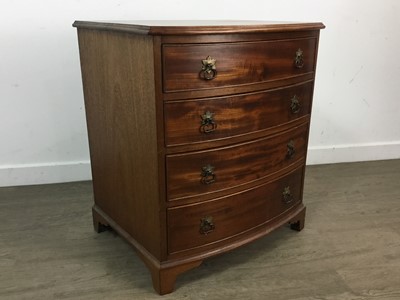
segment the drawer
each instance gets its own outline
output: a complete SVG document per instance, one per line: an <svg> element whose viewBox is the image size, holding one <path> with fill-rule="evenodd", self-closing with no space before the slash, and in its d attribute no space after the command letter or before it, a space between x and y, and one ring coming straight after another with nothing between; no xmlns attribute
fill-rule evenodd
<svg viewBox="0 0 400 300"><path fill-rule="evenodd" d="M262 180L273 173L291 165L301 159L305 159L307 147L307 142L308 122L281 134L231 146L202 151L181 154L167 155L166 161L167 171L167 192L169 201L192 197L198 197L215 192L224 190L251 182Z"/></svg>
<svg viewBox="0 0 400 300"><path fill-rule="evenodd" d="M231 43L201 44L164 44L162 48L163 72L163 92L188 91L258 83L293 77L314 71L317 38L301 38L303 39Z"/></svg>
<svg viewBox="0 0 400 300"><path fill-rule="evenodd" d="M165 140L167 146L177 145L216 140L259 131L291 121L311 113L311 105L313 89L313 82L304 83L304 84L278 89L235 96L213 98L170 102L165 103Z"/></svg>
<svg viewBox="0 0 400 300"><path fill-rule="evenodd" d="M303 167L288 175L264 185L229 196L211 201L168 209L167 215L168 225L168 250L170 254L203 246L228 238L261 225L278 216L296 204L301 201L301 187L303 172Z"/></svg>

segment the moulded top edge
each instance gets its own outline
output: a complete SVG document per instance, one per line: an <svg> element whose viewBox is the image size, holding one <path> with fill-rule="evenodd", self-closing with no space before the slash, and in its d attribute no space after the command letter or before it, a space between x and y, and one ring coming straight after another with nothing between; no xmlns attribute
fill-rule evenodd
<svg viewBox="0 0 400 300"><path fill-rule="evenodd" d="M261 21L233 20L175 20L165 21L150 20L148 21L75 21L73 26L79 28L128 32L149 35L181 35L204 34L249 33L278 32L292 31L319 30L325 28L325 24L318 22L311 23L291 22Z"/></svg>

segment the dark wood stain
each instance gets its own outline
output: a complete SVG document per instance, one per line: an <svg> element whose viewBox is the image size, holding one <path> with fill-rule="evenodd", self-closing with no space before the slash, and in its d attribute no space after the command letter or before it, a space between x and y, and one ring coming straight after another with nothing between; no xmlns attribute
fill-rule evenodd
<svg viewBox="0 0 400 300"><path fill-rule="evenodd" d="M156 257L160 257L159 241L161 228L158 209L159 205L157 173L158 175L156 129L154 121L155 117L153 58L151 37L87 30L81 29L79 33L80 52L89 138L93 181L96 205L123 228L150 252ZM137 71L141 76L132 76Z"/></svg>
<svg viewBox="0 0 400 300"><path fill-rule="evenodd" d="M94 200L92 214L95 231L101 232L111 227L133 247L150 271L154 288L160 295L172 292L178 275L196 267L206 258L232 250L249 243L288 223L293 230L303 230L306 209L302 202L303 185L319 32L324 27L321 23L287 24L206 25L196 26L191 22L177 26L170 23L163 25L150 25L145 22L121 24L77 21L82 73L93 178ZM201 62L209 55L216 59L218 75L215 79L206 81L199 78ZM201 114L212 112L218 127L210 134L200 133ZM211 164L214 182L202 182L202 168ZM301 69L294 66L294 59L298 48L303 51L304 65ZM301 106L299 112L293 112L290 107L293 96L298 98ZM283 192L290 186L290 203L285 204ZM288 149L294 144L295 152L289 156ZM209 222L208 216L212 216L215 228Z"/></svg>
<svg viewBox="0 0 400 300"><path fill-rule="evenodd" d="M166 145L181 145L205 141L212 141L218 139L223 139L245 134L250 134L257 131L264 130L277 125L295 120L311 113L311 104L313 89L313 81L308 83L292 86L282 89L225 97L200 99L169 102L165 104L165 111ZM208 134L202 133L200 129L201 121L201 116L208 111L212 112L217 126L216 130ZM293 113L291 109L291 100L295 95L299 99L301 107L297 113Z"/></svg>
<svg viewBox="0 0 400 300"><path fill-rule="evenodd" d="M307 150L306 139L308 132L308 124L304 124L289 131L275 136L261 139L220 149L215 149L204 151L173 155L167 156L167 184L168 196L170 201L181 198L186 198L195 197L201 201L203 195L223 190L228 194L230 188L236 187L250 182L254 183L262 180L267 176L292 165L298 160L304 160L305 155ZM203 184L201 181L201 175L202 167L211 164L215 168L216 182L209 184ZM294 142L296 152L293 157L287 158L287 145L290 141Z"/></svg>
<svg viewBox="0 0 400 300"><path fill-rule="evenodd" d="M288 78L314 71L314 56L317 40L316 38L306 38L296 40L266 41L239 43L216 44L200 45L163 45L164 87L165 92L205 89L235 85L251 84L260 82L277 80L281 78ZM199 75L202 66L201 61L208 56L210 56L216 60L217 75L215 79L206 81L201 79ZM295 68L293 62L297 49L302 49L304 53L305 66L300 69Z"/></svg>
<svg viewBox="0 0 400 300"><path fill-rule="evenodd" d="M268 221L284 212L301 201L301 179L304 170L300 169L283 178L236 194L203 203L194 204L168 209L168 226L169 252L171 253L188 250L198 247L201 252L201 247L230 237L246 231L258 226L265 225ZM199 230L200 220L206 216L211 216L215 225L215 229L208 234L201 234ZM286 204L283 200L282 194L285 187L289 186L293 196L293 201Z"/></svg>

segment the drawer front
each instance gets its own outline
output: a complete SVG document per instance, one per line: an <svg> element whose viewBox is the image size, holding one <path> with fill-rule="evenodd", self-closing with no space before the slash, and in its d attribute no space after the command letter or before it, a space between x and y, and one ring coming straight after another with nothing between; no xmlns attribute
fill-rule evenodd
<svg viewBox="0 0 400 300"><path fill-rule="evenodd" d="M197 90L257 83L293 77L314 71L315 67L315 54L317 42L317 38L302 38L304 39L232 43L202 44L165 44L162 49L163 61L163 86L164 92Z"/></svg>
<svg viewBox="0 0 400 300"><path fill-rule="evenodd" d="M301 187L303 172L303 167L284 177L269 183L241 193L211 201L202 203L168 209L167 215L168 221L168 250L170 254L202 246L225 239L265 223L289 209L301 200L302 196L302 191Z"/></svg>
<svg viewBox="0 0 400 300"><path fill-rule="evenodd" d="M169 201L191 197L199 197L202 195L224 190L247 183L262 180L273 173L291 165L306 156L307 144L308 122L278 135L231 146L209 150L182 154L168 155L166 160L167 162L167 188Z"/></svg>
<svg viewBox="0 0 400 300"><path fill-rule="evenodd" d="M286 88L267 91L236 96L222 97L207 99L171 102L165 104L165 138L167 146L187 144L197 142L210 141L263 130L291 121L311 113L311 104L313 88L313 82L306 83Z"/></svg>

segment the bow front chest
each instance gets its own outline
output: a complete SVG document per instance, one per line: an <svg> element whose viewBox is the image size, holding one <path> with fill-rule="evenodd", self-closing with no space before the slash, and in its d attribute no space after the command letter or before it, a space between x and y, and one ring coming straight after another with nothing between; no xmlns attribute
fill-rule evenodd
<svg viewBox="0 0 400 300"><path fill-rule="evenodd" d="M78 32L94 191L93 222L98 233L110 226L134 247L151 272L154 287L159 294L172 293L177 275L197 266L208 257L229 251L263 236L286 223L299 232L304 227L305 209L302 200L304 175L317 56L319 32L324 26L320 23L228 22L95 22L75 21Z"/></svg>

